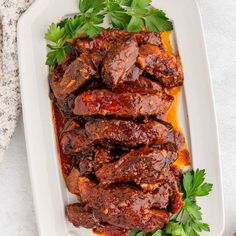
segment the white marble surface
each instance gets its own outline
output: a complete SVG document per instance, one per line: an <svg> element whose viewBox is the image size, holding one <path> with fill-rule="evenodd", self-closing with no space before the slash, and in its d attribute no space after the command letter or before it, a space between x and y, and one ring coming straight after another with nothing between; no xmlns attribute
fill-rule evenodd
<svg viewBox="0 0 236 236"><path fill-rule="evenodd" d="M225 201L226 221L226 230L223 236L230 236L236 228L236 137L236 0L198 0L203 18L204 27L212 75L219 129L223 175ZM28 172L22 119L20 119L16 132L9 148L6 153L6 157L4 161L0 166L0 236L37 236L37 228L35 222L30 183Z"/></svg>

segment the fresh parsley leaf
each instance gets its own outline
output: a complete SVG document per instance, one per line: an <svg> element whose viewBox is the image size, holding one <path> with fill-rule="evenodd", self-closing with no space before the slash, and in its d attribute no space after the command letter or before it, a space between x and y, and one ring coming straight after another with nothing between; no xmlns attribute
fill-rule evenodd
<svg viewBox="0 0 236 236"><path fill-rule="evenodd" d="M122 29L120 30L126 29L131 18L130 16L125 13L112 13L110 14L111 20L111 22L114 27L118 29Z"/></svg>
<svg viewBox="0 0 236 236"><path fill-rule="evenodd" d="M145 13L149 10L145 9L149 6L152 0L141 0L143 1L137 0L133 0L131 5L131 9L136 13L144 14Z"/></svg>
<svg viewBox="0 0 236 236"><path fill-rule="evenodd" d="M89 10L92 9L92 12L97 13L104 9L105 5L104 2L106 1L102 0L79 0L79 8L82 14L83 13L88 13Z"/></svg>
<svg viewBox="0 0 236 236"><path fill-rule="evenodd" d="M169 31L173 30L173 25L171 21L167 18L165 13L163 11L156 9L152 9L148 14L145 19L147 31L154 32L158 32Z"/></svg>
<svg viewBox="0 0 236 236"><path fill-rule="evenodd" d="M132 230L129 234L129 236L136 236L137 234L138 232L139 234L140 230Z"/></svg>
<svg viewBox="0 0 236 236"><path fill-rule="evenodd" d="M141 0L143 1L137 0L133 0L131 6L133 8L145 8L149 6L152 1L153 0Z"/></svg>
<svg viewBox="0 0 236 236"><path fill-rule="evenodd" d="M49 28L46 34L45 35L45 39L49 40L55 43L59 41L63 36L65 33L65 29L61 27L54 23L52 23L49 27Z"/></svg>
<svg viewBox="0 0 236 236"><path fill-rule="evenodd" d="M93 37L98 35L103 28L98 26L97 26L90 22L88 22L84 24L82 28L83 28L83 30L88 36Z"/></svg>
<svg viewBox="0 0 236 236"><path fill-rule="evenodd" d="M118 0L107 0L107 4L106 4L109 17L110 15L112 25L116 28L121 29L126 29L128 25L131 18L127 13L122 7L120 3L118 3Z"/></svg>
<svg viewBox="0 0 236 236"><path fill-rule="evenodd" d="M122 6L131 6L132 2L132 0L112 0Z"/></svg>
<svg viewBox="0 0 236 236"><path fill-rule="evenodd" d="M202 214L200 210L202 209L196 204L197 203L193 200L188 198L184 200L184 204L183 209L188 213L190 217L197 220L201 220L201 218Z"/></svg>
<svg viewBox="0 0 236 236"><path fill-rule="evenodd" d="M200 170L198 169L194 172L188 172L184 174L183 181L183 186L185 191L186 197L191 197L204 196L208 195L211 190L213 185L208 183L203 183L205 179L205 170Z"/></svg>
<svg viewBox="0 0 236 236"><path fill-rule="evenodd" d="M183 224L182 226L181 222L171 221L167 224L166 225L164 230L166 231L164 232L173 236L187 236L183 228Z"/></svg>
<svg viewBox="0 0 236 236"><path fill-rule="evenodd" d="M142 31L142 30L144 27L144 22L142 18L137 16L132 16L132 17L127 27L128 32L138 32Z"/></svg>
<svg viewBox="0 0 236 236"><path fill-rule="evenodd" d="M133 0L132 4L131 5L131 11L129 12L133 12L137 14L144 14L148 12L148 9L147 8L150 4L152 0L141 0L143 1L137 0Z"/></svg>

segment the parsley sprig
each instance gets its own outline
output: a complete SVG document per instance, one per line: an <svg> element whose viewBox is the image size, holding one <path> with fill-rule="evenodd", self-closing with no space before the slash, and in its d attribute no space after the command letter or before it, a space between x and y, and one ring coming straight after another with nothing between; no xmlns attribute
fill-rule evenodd
<svg viewBox="0 0 236 236"><path fill-rule="evenodd" d="M155 32L169 31L173 29L173 25L164 12L158 9L151 8L151 0L95 0L79 0L78 5L79 13L73 17L66 18L57 23L52 23L49 27L45 37L51 43L47 45L50 51L48 52L46 64L50 66L51 70L58 64L61 64L67 55L71 53L71 45L70 41L74 38L84 34L88 35L89 37L93 37L99 34L104 28L100 26L104 21L106 14L110 20L110 25L118 29L126 30L129 32L138 32L144 29L148 31Z"/></svg>
<svg viewBox="0 0 236 236"><path fill-rule="evenodd" d="M210 228L208 224L202 222L202 214L201 209L196 202L195 197L199 197L206 196L211 192L213 185L205 182L205 170L201 170L197 169L196 171L189 171L184 174L182 182L182 189L184 205L180 212L176 215L172 215L171 220L162 230L158 230L145 234L139 230L133 230L128 236L199 236L202 231L210 231Z"/></svg>

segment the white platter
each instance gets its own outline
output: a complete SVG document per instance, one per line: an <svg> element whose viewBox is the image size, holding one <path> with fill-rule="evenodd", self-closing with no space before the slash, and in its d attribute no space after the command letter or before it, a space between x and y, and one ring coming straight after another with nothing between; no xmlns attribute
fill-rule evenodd
<svg viewBox="0 0 236 236"><path fill-rule="evenodd" d="M18 25L18 46L21 87L25 132L31 180L34 198L38 227L40 236L67 236L71 235L84 236L94 235L91 231L83 229L77 229L67 222L64 212L65 206L74 199L66 189L61 173L54 132L49 94L48 79L48 68L44 65L47 51L46 42L43 37L48 25L64 16L78 11L75 0L37 0L21 18ZM205 168L207 175L207 180L214 184L214 189L210 196L198 201L203 210L204 221L209 222L212 232L201 235L221 236L224 229L224 213L222 191L220 162L216 122L213 99L210 76L199 10L194 0L171 0L154 0L152 5L165 11L174 22L175 30L179 52L181 56L184 68L185 77L184 92L181 99L180 114L181 125L187 137L193 160L193 168Z"/></svg>

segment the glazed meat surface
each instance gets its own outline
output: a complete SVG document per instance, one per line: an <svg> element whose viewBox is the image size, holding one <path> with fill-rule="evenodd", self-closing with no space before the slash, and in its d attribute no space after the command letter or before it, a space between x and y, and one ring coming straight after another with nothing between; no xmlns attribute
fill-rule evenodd
<svg viewBox="0 0 236 236"><path fill-rule="evenodd" d="M130 117L136 118L140 116L157 116L161 117L168 111L173 101L173 97L168 95L162 91L157 91L150 89L144 89L140 88L129 92L112 92L108 90L94 90L85 92L81 94L75 99L75 103L73 113L80 116L102 115L106 116L107 115L119 116Z"/></svg>
<svg viewBox="0 0 236 236"><path fill-rule="evenodd" d="M55 96L58 98L64 97L74 92L86 84L92 77L96 75L96 68L93 63L93 59L93 58L87 55L88 54L83 54L83 55L79 57L69 65L62 77L63 78L58 78L52 77L50 84ZM97 60L97 54L96 57L94 60Z"/></svg>
<svg viewBox="0 0 236 236"><path fill-rule="evenodd" d="M111 186L107 188L102 188L95 183L85 177L81 177L79 180L79 187L81 199L89 208L93 209L94 216L99 219L110 224L115 226L120 227L127 229L133 229L137 228L141 229L145 232L151 231L157 228L162 228L164 224L169 221L169 212L165 210L161 210L153 209L151 208L156 204L160 205L160 203L165 207L169 199L164 193L163 191L154 193L146 193L136 188L126 185L121 185Z"/></svg>
<svg viewBox="0 0 236 236"><path fill-rule="evenodd" d="M155 91L159 91L163 93L165 93L161 84L157 81L153 81L150 79L143 76L139 76L138 78L130 80L124 81L125 82L117 86L117 91L128 91L132 92L136 90L137 91L142 89L145 91L146 89L150 89L149 91L153 90L153 92Z"/></svg>
<svg viewBox="0 0 236 236"><path fill-rule="evenodd" d="M139 49L139 55L137 60L140 68L156 78L158 80L166 87L168 88L181 86L183 83L183 78L184 80L183 73L180 58L169 53L165 51L154 45L148 44L144 45L142 45Z"/></svg>
<svg viewBox="0 0 236 236"><path fill-rule="evenodd" d="M83 154L82 158L80 158L79 165L79 169L82 176L85 176L91 174L95 174L95 172L106 164L111 162L114 161L115 158L111 155L109 150L107 149L109 148L97 148L91 157L91 155L89 155Z"/></svg>
<svg viewBox="0 0 236 236"><path fill-rule="evenodd" d="M99 220L95 219L92 212L88 210L86 210L83 206L78 203L75 204L72 204L67 206L66 209L66 214L69 220L74 226L79 227L81 226L87 228L94 229L98 231L102 232L104 227L100 224Z"/></svg>
<svg viewBox="0 0 236 236"><path fill-rule="evenodd" d="M50 88L50 96L59 114L55 118L60 153L62 160L63 170L68 190L78 198L79 202L66 206L66 213L68 220L76 227L84 227L106 236L128 236L131 230L138 229L146 233L157 229L161 229L169 222L171 214L178 213L183 206L182 195L179 189L182 173L175 165L181 150L186 147L185 139L181 132L175 130L167 121L172 113L173 103L176 96L174 90L168 88L181 86L183 82L183 73L180 58L168 52L159 33L149 32L130 33L122 30L110 29L102 31L96 38L77 38L71 41L71 54L65 59L61 65L57 65L53 73L49 78Z"/></svg>
<svg viewBox="0 0 236 236"><path fill-rule="evenodd" d="M78 48L80 52L91 52L98 51L103 53L101 54L106 54L106 53L113 45L122 40L124 40L130 38L134 39L139 45L146 44L151 44L159 46L160 48L164 48L163 43L159 34L152 32L151 32L129 33L122 30L112 29L108 30L105 30L101 32L98 36L93 39L88 39L80 40L82 39L77 39L75 43L76 47Z"/></svg>
<svg viewBox="0 0 236 236"><path fill-rule="evenodd" d="M74 130L66 132L62 135L61 144L63 150L65 154L77 153L84 149L96 144L106 142L121 145L128 147L133 147L141 145L163 144L169 142L173 141L173 134L169 127L161 123L156 121L150 120L146 123L141 124L132 121L118 120L108 120L96 119L98 120L89 121L85 124L85 128L75 128Z"/></svg>
<svg viewBox="0 0 236 236"><path fill-rule="evenodd" d="M117 182L130 182L134 181L138 185L147 190L153 190L157 188L162 184L165 183L168 177L170 164L171 164L175 161L177 157L177 153L169 152L164 149L160 149L144 147L137 150L134 150L122 157L117 161L112 163L103 165L96 173L97 178L102 184L107 185Z"/></svg>
<svg viewBox="0 0 236 236"><path fill-rule="evenodd" d="M101 68L102 77L104 81L110 88L114 88L125 79L134 65L136 61L138 54L139 48L138 50L138 45L136 41L132 39L128 39L123 42L118 43L120 44L115 44L108 52L105 57L103 61L102 70Z"/></svg>

